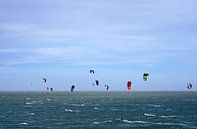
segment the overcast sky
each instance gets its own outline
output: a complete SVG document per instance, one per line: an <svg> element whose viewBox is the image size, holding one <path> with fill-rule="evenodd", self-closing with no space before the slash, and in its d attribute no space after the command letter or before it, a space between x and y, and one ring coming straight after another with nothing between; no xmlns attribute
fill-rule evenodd
<svg viewBox="0 0 197 129"><path fill-rule="evenodd" d="M109 85L111 91L119 90L126 91L126 84L129 79L133 84L132 90L136 91L149 90L163 90L167 91L178 90L186 90L186 83L190 82L194 85L192 90L197 90L197 19L197 0L68 0L6 0L0 0L0 90L36 90L41 91L45 90L45 86L52 87L56 90L64 91L69 90L72 84L76 85L76 90L80 91L83 90L105 90L104 84ZM145 82L141 76L146 72L150 74L149 79ZM99 79L101 86L91 86L95 79ZM89 73L89 69L95 69L95 75ZM43 83L42 77L47 77L47 84Z"/></svg>

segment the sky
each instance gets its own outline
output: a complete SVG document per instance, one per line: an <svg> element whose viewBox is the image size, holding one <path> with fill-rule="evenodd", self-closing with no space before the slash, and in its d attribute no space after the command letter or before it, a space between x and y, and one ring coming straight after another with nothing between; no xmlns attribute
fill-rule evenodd
<svg viewBox="0 0 197 129"><path fill-rule="evenodd" d="M53 87L54 91L69 91L72 84L76 86L76 91L105 91L104 85L109 85L111 91L127 91L127 81L132 81L132 91L188 91L185 84L189 82L193 84L192 92L197 90L197 25L197 0L71 0L67 1L63 0L0 0L0 91L44 91L46 86ZM148 81L143 81L143 73L149 73ZM100 86L92 86L92 84L97 78L100 82ZM89 69L94 69L96 74L90 74ZM42 77L47 77L47 83L43 82Z"/></svg>

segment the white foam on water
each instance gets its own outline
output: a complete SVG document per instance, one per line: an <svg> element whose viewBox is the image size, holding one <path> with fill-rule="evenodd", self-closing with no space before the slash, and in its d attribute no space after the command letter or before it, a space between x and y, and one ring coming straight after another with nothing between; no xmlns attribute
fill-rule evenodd
<svg viewBox="0 0 197 129"><path fill-rule="evenodd" d="M197 101L197 99L185 99L185 101Z"/></svg>
<svg viewBox="0 0 197 129"><path fill-rule="evenodd" d="M156 116L156 115L149 113L144 113L144 117L145 116L153 117Z"/></svg>
<svg viewBox="0 0 197 129"><path fill-rule="evenodd" d="M26 100L30 100L32 98L26 98Z"/></svg>
<svg viewBox="0 0 197 129"><path fill-rule="evenodd" d="M6 113L12 113L12 111L10 110Z"/></svg>
<svg viewBox="0 0 197 129"><path fill-rule="evenodd" d="M27 105L35 104L39 103L36 101L32 101L24 103ZM40 103L42 103L41 101Z"/></svg>
<svg viewBox="0 0 197 129"><path fill-rule="evenodd" d="M93 106L100 106L100 104L98 103L94 104L91 105Z"/></svg>
<svg viewBox="0 0 197 129"><path fill-rule="evenodd" d="M82 104L69 104L70 106L74 106L81 107L87 105L84 103Z"/></svg>
<svg viewBox="0 0 197 129"><path fill-rule="evenodd" d="M161 125L165 125L178 126L182 126L187 127L187 125L182 123L164 123L160 122L158 123L154 123L152 124Z"/></svg>
<svg viewBox="0 0 197 129"><path fill-rule="evenodd" d="M36 113L30 113L30 115L34 115Z"/></svg>
<svg viewBox="0 0 197 129"><path fill-rule="evenodd" d="M127 120L123 120L123 122L128 123L134 123L131 121Z"/></svg>
<svg viewBox="0 0 197 129"><path fill-rule="evenodd" d="M152 104L149 104L147 105L153 107L158 108L162 106L163 105L155 104L157 105Z"/></svg>
<svg viewBox="0 0 197 129"><path fill-rule="evenodd" d="M104 123L111 123L113 121L111 120L108 120L104 121Z"/></svg>
<svg viewBox="0 0 197 129"><path fill-rule="evenodd" d="M93 122L93 124L100 124L100 122Z"/></svg>
<svg viewBox="0 0 197 129"><path fill-rule="evenodd" d="M47 101L51 101L51 99L47 99Z"/></svg>
<svg viewBox="0 0 197 129"><path fill-rule="evenodd" d="M24 123L19 123L22 125L28 125L28 123L22 122Z"/></svg>
<svg viewBox="0 0 197 129"><path fill-rule="evenodd" d="M26 102L26 105L30 105L34 103Z"/></svg>
<svg viewBox="0 0 197 129"><path fill-rule="evenodd" d="M68 104L71 106L80 106L80 104Z"/></svg>
<svg viewBox="0 0 197 129"><path fill-rule="evenodd" d="M123 120L123 122L132 124L134 123L143 124L147 124L151 122L141 121L135 121Z"/></svg>
<svg viewBox="0 0 197 129"><path fill-rule="evenodd" d="M173 115L165 116L167 115L162 115L159 117L164 118L173 118L178 116Z"/></svg>
<svg viewBox="0 0 197 129"><path fill-rule="evenodd" d="M94 107L95 110L98 110L100 108Z"/></svg>
<svg viewBox="0 0 197 129"><path fill-rule="evenodd" d="M164 123L158 122L160 123L153 123L151 124L161 125L165 125L178 126L182 126L182 127L196 129L197 127L197 126L188 125L184 123ZM179 127L176 128L179 129Z"/></svg>
<svg viewBox="0 0 197 129"><path fill-rule="evenodd" d="M151 122L143 121L133 121L133 123L134 123L147 124Z"/></svg>
<svg viewBox="0 0 197 129"><path fill-rule="evenodd" d="M65 112L73 112L73 110L69 109L65 109Z"/></svg>
<svg viewBox="0 0 197 129"><path fill-rule="evenodd" d="M82 104L79 105L81 106L85 106L87 104L84 103Z"/></svg>
<svg viewBox="0 0 197 129"><path fill-rule="evenodd" d="M34 115L34 113L29 113L26 115Z"/></svg>
<svg viewBox="0 0 197 129"><path fill-rule="evenodd" d="M173 109L166 109L166 111L171 111Z"/></svg>

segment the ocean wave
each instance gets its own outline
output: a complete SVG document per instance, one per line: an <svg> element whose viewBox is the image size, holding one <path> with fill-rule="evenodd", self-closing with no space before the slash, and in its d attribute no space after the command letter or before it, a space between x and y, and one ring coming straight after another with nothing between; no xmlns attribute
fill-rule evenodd
<svg viewBox="0 0 197 129"><path fill-rule="evenodd" d="M151 124L160 125L167 125L176 126L180 126L187 127L187 125L182 123L164 123L160 122L158 123L153 123Z"/></svg>
<svg viewBox="0 0 197 129"><path fill-rule="evenodd" d="M105 123L112 123L112 120L107 120L105 121L103 122Z"/></svg>
<svg viewBox="0 0 197 129"><path fill-rule="evenodd" d="M159 116L162 118L173 118L178 116L172 115L167 115L169 116L163 115Z"/></svg>
<svg viewBox="0 0 197 129"><path fill-rule="evenodd" d="M30 100L32 98L26 98L26 100Z"/></svg>
<svg viewBox="0 0 197 129"><path fill-rule="evenodd" d="M86 103L81 103L83 104L68 104L71 106L82 107L86 105Z"/></svg>
<svg viewBox="0 0 197 129"><path fill-rule="evenodd" d="M29 113L26 115L34 115L36 113Z"/></svg>
<svg viewBox="0 0 197 129"><path fill-rule="evenodd" d="M94 107L95 110L98 110L100 108Z"/></svg>
<svg viewBox="0 0 197 129"><path fill-rule="evenodd" d="M6 113L12 113L12 111L10 110Z"/></svg>
<svg viewBox="0 0 197 129"><path fill-rule="evenodd" d="M197 127L196 122L185 122L183 123L187 125L185 126L189 128L193 128L197 129Z"/></svg>
<svg viewBox="0 0 197 129"><path fill-rule="evenodd" d="M166 111L171 111L173 109L166 109Z"/></svg>
<svg viewBox="0 0 197 129"><path fill-rule="evenodd" d="M134 124L144 124L155 125L159 125L166 126L164 125L169 126L180 126L190 128L194 128L197 126L190 126L183 123L173 123L163 122L165 123L160 122L156 123L158 122L154 122L142 121L134 121L126 120L127 119L123 120L123 123Z"/></svg>
<svg viewBox="0 0 197 129"><path fill-rule="evenodd" d="M41 101L30 101L25 103L26 105L37 104L45 104Z"/></svg>
<svg viewBox="0 0 197 129"><path fill-rule="evenodd" d="M5 96L1 96L1 98L5 98Z"/></svg>
<svg viewBox="0 0 197 129"><path fill-rule="evenodd" d="M23 122L19 124L23 125L27 125L29 124L25 122Z"/></svg>
<svg viewBox="0 0 197 129"><path fill-rule="evenodd" d="M147 124L151 122L143 121L138 120L140 121L131 121L126 119L120 118L114 120L117 121L124 123L135 124Z"/></svg>
<svg viewBox="0 0 197 129"><path fill-rule="evenodd" d="M164 105L154 104L148 104L148 106L158 108Z"/></svg>
<svg viewBox="0 0 197 129"><path fill-rule="evenodd" d="M151 122L143 121L135 121L123 120L123 122L133 124L137 123L138 124L149 124Z"/></svg>
<svg viewBox="0 0 197 129"><path fill-rule="evenodd" d="M34 103L27 102L24 104L29 105L30 105Z"/></svg>
<svg viewBox="0 0 197 129"><path fill-rule="evenodd" d="M185 99L185 101L197 101L197 99Z"/></svg>
<svg viewBox="0 0 197 129"><path fill-rule="evenodd" d="M100 124L100 122L93 122L93 124Z"/></svg>
<svg viewBox="0 0 197 129"><path fill-rule="evenodd" d="M109 110L114 111L118 111L118 109L112 108Z"/></svg>
<svg viewBox="0 0 197 129"><path fill-rule="evenodd" d="M64 109L65 112L72 112L79 113L81 111L79 110L74 110L68 109Z"/></svg>
<svg viewBox="0 0 197 129"><path fill-rule="evenodd" d="M148 113L144 113L144 117L145 116L153 117L157 115L149 113Z"/></svg>
<svg viewBox="0 0 197 129"><path fill-rule="evenodd" d="M73 110L69 109L65 109L65 112L73 112Z"/></svg>

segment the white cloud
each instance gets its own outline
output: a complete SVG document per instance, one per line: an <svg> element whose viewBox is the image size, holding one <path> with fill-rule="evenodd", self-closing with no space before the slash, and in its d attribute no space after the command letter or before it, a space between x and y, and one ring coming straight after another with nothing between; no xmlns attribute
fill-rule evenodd
<svg viewBox="0 0 197 129"><path fill-rule="evenodd" d="M1 55L10 54L7 58L5 56L3 62L11 62L28 63L37 63L45 61L49 62L74 63L82 64L87 63L100 63L104 64L111 63L144 63L163 62L163 59L171 59L176 55L180 55L185 58L187 58L188 54L197 46L193 43L197 40L193 36L187 44L184 43L188 38L186 34L178 31L183 29L178 27L187 25L187 22L196 21L196 18L191 19L191 14L195 15L195 9L193 6L194 1L187 2L184 0L185 6L181 3L177 1L162 1L156 2L151 0L149 1L125 1L89 1L83 2L71 1L54 3L53 1L46 1L42 2L38 1L24 2L31 7L30 4L38 5L38 11L44 6L44 10L37 14L37 11L31 11L25 5L23 9L31 14L25 14L21 16L24 20L18 20L14 19L7 22L0 22L0 30L2 34L0 37L6 43L0 46L0 51ZM177 60L181 60L180 57L176 56ZM14 10L18 13L22 13L20 11ZM42 22L39 18L43 16ZM176 31L172 29L175 25ZM192 29L188 31L192 34ZM177 8L174 7L178 4ZM165 29L167 26L168 30Z"/></svg>

